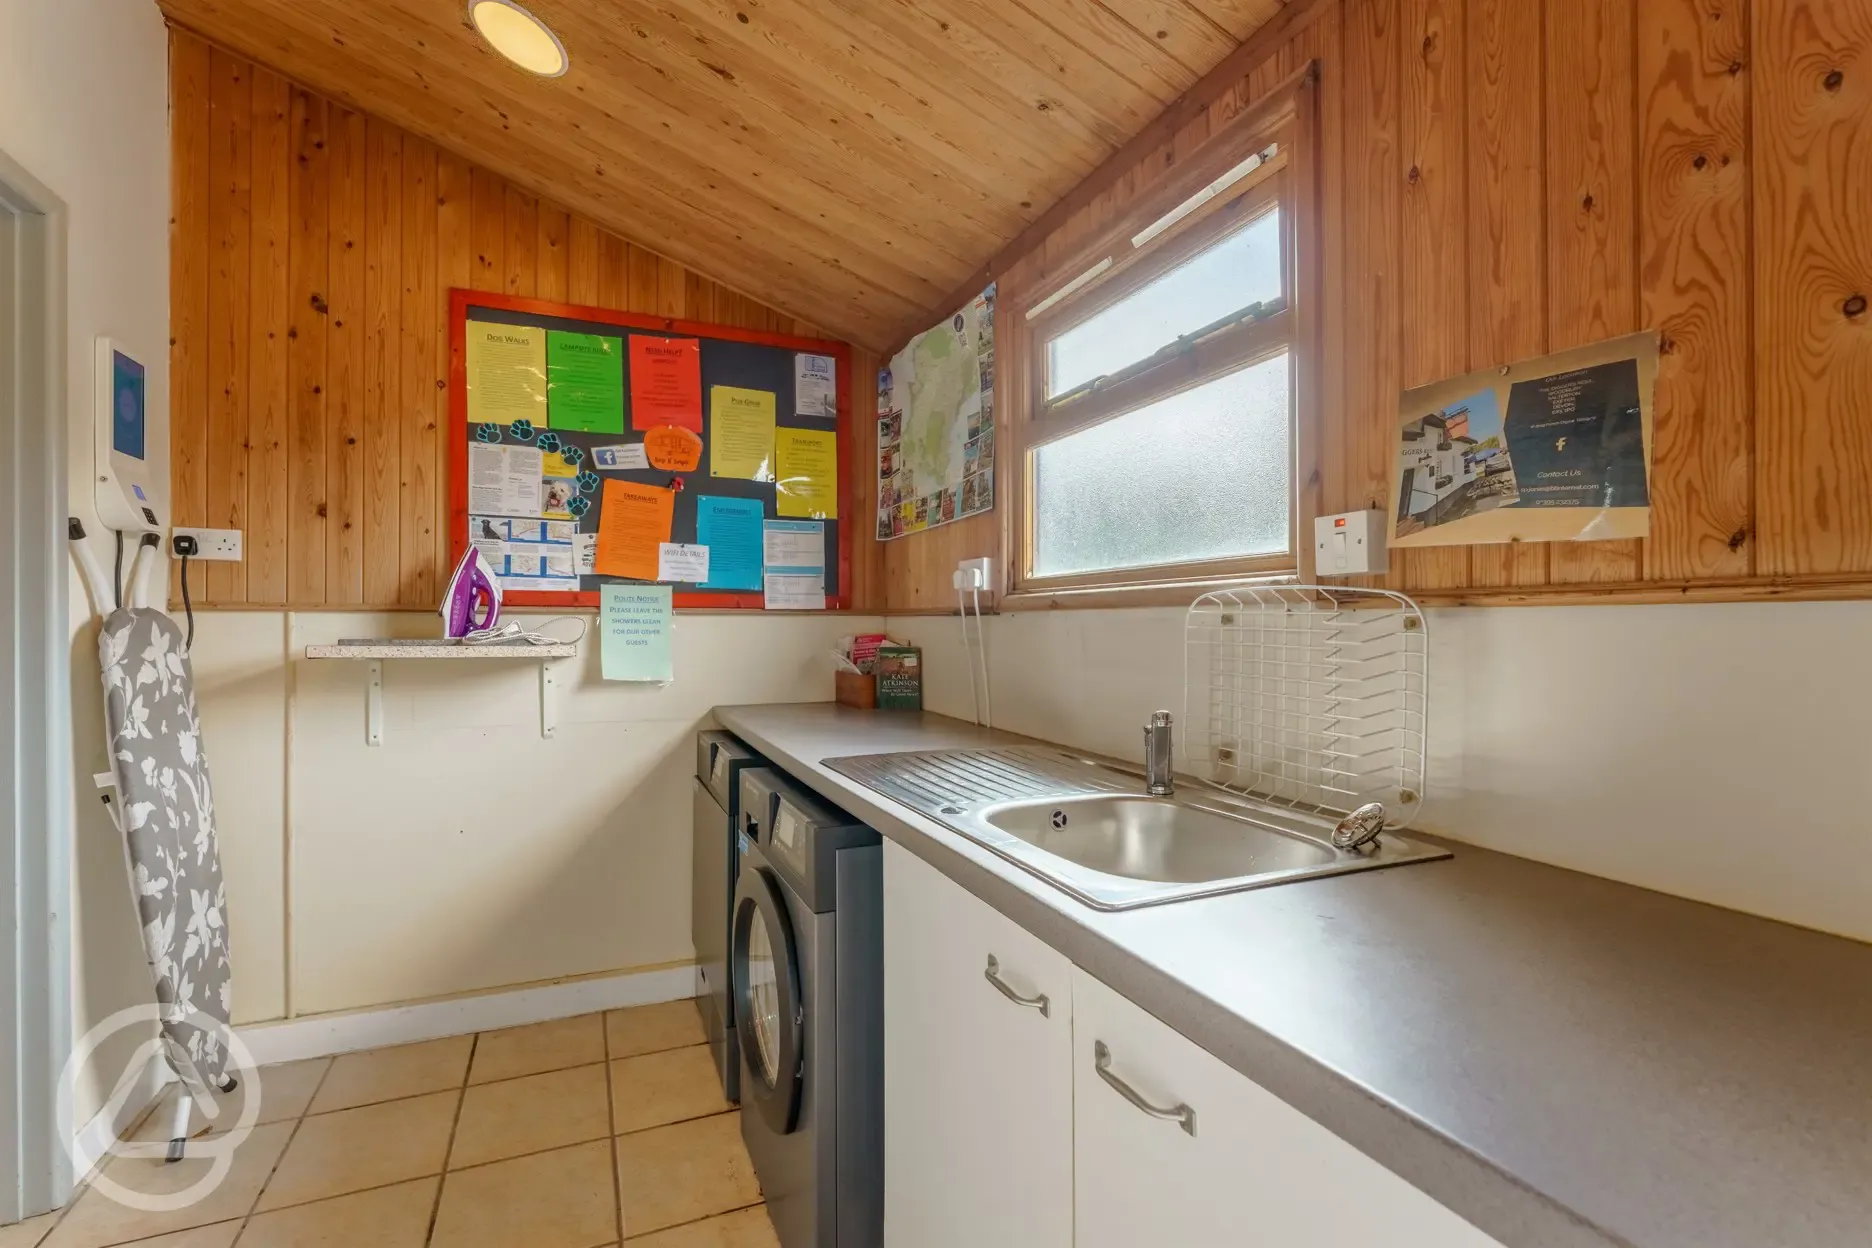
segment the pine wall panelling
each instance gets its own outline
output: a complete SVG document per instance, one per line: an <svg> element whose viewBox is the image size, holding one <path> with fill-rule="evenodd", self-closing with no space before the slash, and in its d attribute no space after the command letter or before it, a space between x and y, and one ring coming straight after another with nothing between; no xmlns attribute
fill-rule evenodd
<svg viewBox="0 0 1872 1248"><path fill-rule="evenodd" d="M1248 73L1216 89L1192 120L1125 168L1094 175L1104 186L1033 249L996 267L1005 298L1045 280L1048 256L1066 255L1213 133L1309 59L1319 61L1325 322L1322 401L1322 504L1328 511L1386 505L1399 389L1647 327L1663 336L1654 445L1652 535L1643 541L1506 545L1398 552L1386 584L1435 602L1608 601L1872 596L1872 310L1872 248L1859 205L1872 201L1872 9L1857 0L1323 0ZM955 561L1002 551L1007 519L981 517L884 544L885 605L891 612L952 610ZM1020 389L1004 368L997 410L1013 417Z"/></svg>
<svg viewBox="0 0 1872 1248"><path fill-rule="evenodd" d="M822 338L823 331L730 290L390 124L347 109L183 30L171 37L174 170L172 241L173 474L175 523L243 529L246 559L193 566L190 589L198 607L434 607L446 572L447 291L459 286ZM854 606L862 611L882 604L882 552L868 533L873 500L875 354L854 349L854 510Z"/></svg>

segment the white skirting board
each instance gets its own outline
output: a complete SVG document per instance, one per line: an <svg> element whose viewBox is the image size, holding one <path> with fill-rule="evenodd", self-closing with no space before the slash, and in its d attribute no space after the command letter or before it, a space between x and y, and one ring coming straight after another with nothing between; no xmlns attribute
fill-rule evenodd
<svg viewBox="0 0 1872 1248"><path fill-rule="evenodd" d="M72 1148L74 1186L82 1183L89 1178L95 1168L109 1153L111 1146L138 1122L173 1078L169 1068L158 1050L151 1052L133 1086L123 1099L114 1118L108 1103L77 1131Z"/></svg>
<svg viewBox="0 0 1872 1248"><path fill-rule="evenodd" d="M689 998L696 995L696 970L691 963L444 1000L241 1026L235 1032L248 1047L255 1063L261 1066L494 1030L609 1010Z"/></svg>

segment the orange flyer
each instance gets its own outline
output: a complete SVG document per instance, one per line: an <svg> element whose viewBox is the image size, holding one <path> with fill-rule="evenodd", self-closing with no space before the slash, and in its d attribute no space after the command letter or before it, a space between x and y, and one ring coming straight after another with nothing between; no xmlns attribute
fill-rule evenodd
<svg viewBox="0 0 1872 1248"><path fill-rule="evenodd" d="M656 469L671 471L693 471L699 467L703 450L703 442L699 435L689 430L670 426L662 426L648 431L644 440L648 461Z"/></svg>
<svg viewBox="0 0 1872 1248"><path fill-rule="evenodd" d="M633 429L646 430L669 424L701 433L702 413L699 340L632 334L629 339L629 372Z"/></svg>
<svg viewBox="0 0 1872 1248"><path fill-rule="evenodd" d="M675 494L673 490L607 478L604 483L593 570L598 574L654 582L658 579L660 546L671 538Z"/></svg>

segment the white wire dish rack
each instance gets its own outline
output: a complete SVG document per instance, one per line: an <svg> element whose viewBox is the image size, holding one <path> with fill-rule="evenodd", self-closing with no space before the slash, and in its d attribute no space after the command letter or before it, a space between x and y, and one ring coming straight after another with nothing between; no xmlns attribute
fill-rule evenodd
<svg viewBox="0 0 1872 1248"><path fill-rule="evenodd" d="M1252 798L1331 821L1370 801L1384 804L1387 829L1407 828L1422 807L1426 781L1428 660L1426 620L1416 603L1401 594L1350 587L1289 585L1218 590L1196 600L1187 616L1183 756L1187 772Z"/></svg>

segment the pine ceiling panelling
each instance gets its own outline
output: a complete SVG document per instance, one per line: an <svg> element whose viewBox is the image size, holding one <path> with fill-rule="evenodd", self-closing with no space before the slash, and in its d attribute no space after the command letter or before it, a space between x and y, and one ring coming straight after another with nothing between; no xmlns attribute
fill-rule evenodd
<svg viewBox="0 0 1872 1248"><path fill-rule="evenodd" d="M561 80L534 80L493 55L465 23L465 0L159 0L171 19L355 108L409 129L721 281L854 340L881 347L937 312L948 293L1283 7L1284 0L529 0L567 44L573 67Z"/></svg>

